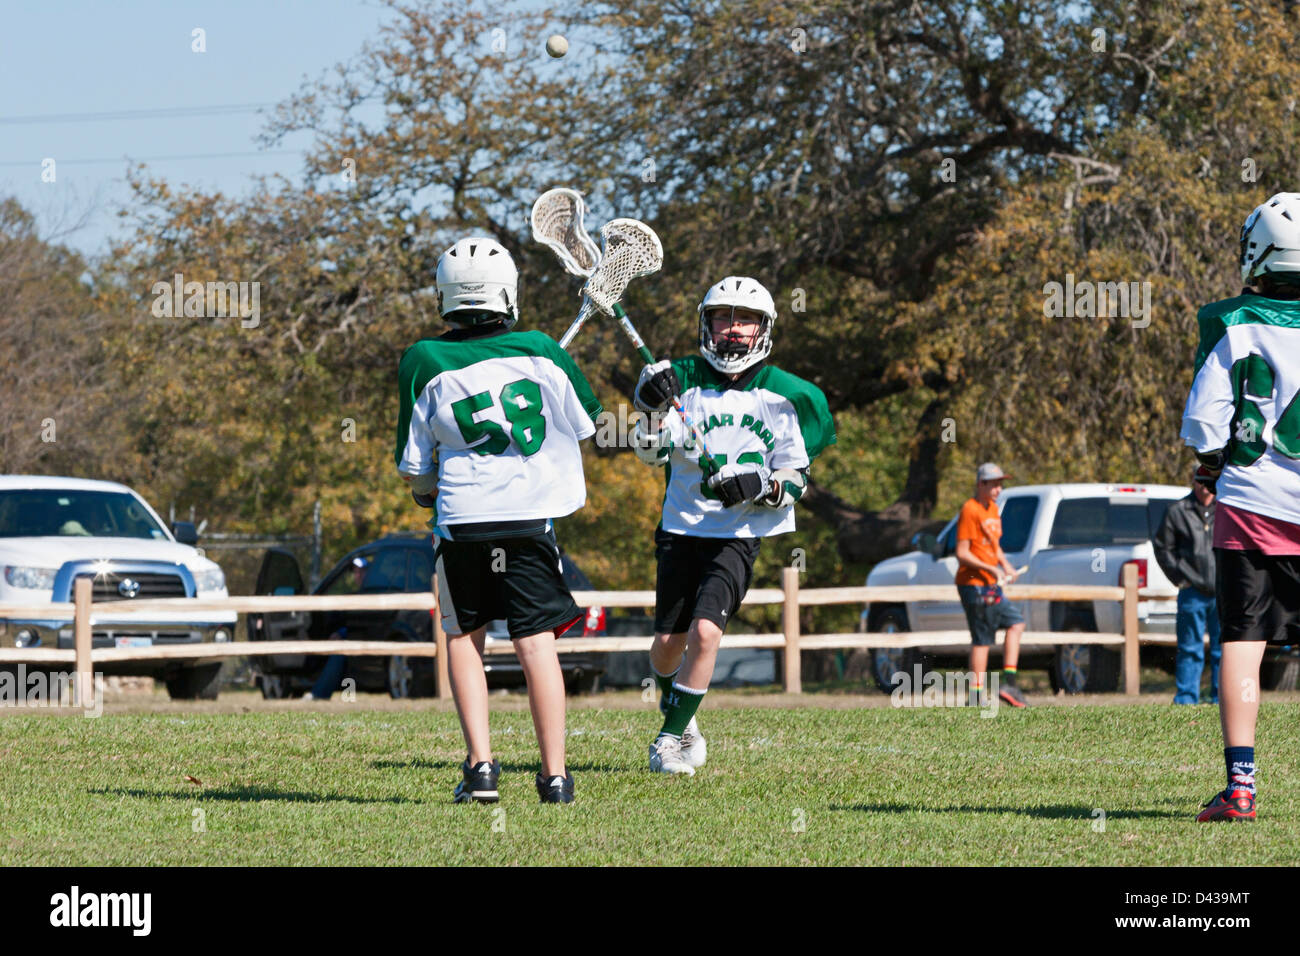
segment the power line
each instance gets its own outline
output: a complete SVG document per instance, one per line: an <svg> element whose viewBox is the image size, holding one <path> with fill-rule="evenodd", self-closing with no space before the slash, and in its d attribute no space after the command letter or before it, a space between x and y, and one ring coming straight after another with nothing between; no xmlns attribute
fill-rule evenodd
<svg viewBox="0 0 1300 956"><path fill-rule="evenodd" d="M121 156L114 158L90 159L59 159L55 157L57 165L77 165L114 164L126 162L158 162L269 156L302 155L298 150L262 150L243 152L212 153L164 156L142 157ZM41 166L41 161L25 160L0 162L0 168L9 167Z"/></svg>
<svg viewBox="0 0 1300 956"><path fill-rule="evenodd" d="M85 113L40 114L12 117L0 117L0 125L22 125L40 123L79 122L162 118L178 118L214 115L228 115L255 111L274 105L268 103L157 108Z"/></svg>

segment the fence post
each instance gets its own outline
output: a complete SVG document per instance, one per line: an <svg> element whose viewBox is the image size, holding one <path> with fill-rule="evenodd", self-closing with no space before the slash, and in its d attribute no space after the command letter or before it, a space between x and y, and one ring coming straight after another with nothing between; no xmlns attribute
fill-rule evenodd
<svg viewBox="0 0 1300 956"><path fill-rule="evenodd" d="M92 654L92 633L90 620L93 584L91 578L83 576L74 580L74 624L75 678L77 694L76 704L84 710L92 709L96 706Z"/></svg>
<svg viewBox="0 0 1300 956"><path fill-rule="evenodd" d="M1128 563L1123 566L1121 579L1124 590L1123 607L1123 630L1125 641L1123 656L1124 666L1125 694L1136 695L1140 693L1140 668L1138 630L1138 569L1136 563Z"/></svg>
<svg viewBox="0 0 1300 956"><path fill-rule="evenodd" d="M436 646L435 669L436 695L438 699L446 700L452 696L450 686L447 637L441 622L441 616L438 575L434 573L431 582L431 588L434 598L434 606L432 610L435 646Z"/></svg>
<svg viewBox="0 0 1300 956"><path fill-rule="evenodd" d="M783 571L782 583L784 595L783 605L784 659L784 689L786 693L802 694L801 675L799 601L799 569L787 566Z"/></svg>

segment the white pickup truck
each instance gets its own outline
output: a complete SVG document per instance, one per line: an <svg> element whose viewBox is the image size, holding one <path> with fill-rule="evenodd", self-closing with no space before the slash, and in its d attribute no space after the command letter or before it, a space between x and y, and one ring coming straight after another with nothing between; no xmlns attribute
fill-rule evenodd
<svg viewBox="0 0 1300 956"><path fill-rule="evenodd" d="M0 604L35 604L71 601L74 581L81 576L92 576L94 604L166 597L223 598L228 596L222 570L195 548L197 537L192 523L178 523L171 531L145 500L125 485L103 481L41 476L0 476ZM145 618L98 611L92 615L93 647L171 646L233 640L235 612L179 611ZM218 695L220 663L167 660L96 666L105 674L148 676L163 680L172 699L215 699ZM0 616L0 647L73 648L72 623L69 619Z"/></svg>
<svg viewBox="0 0 1300 956"><path fill-rule="evenodd" d="M1017 584L1118 585L1125 563L1136 562L1140 587L1176 592L1157 564L1151 541L1171 503L1189 494L1191 488L1165 485L1079 484L1014 486L1004 490L999 501L1003 527L1001 545L1013 567L1029 567ZM1021 667L1047 666L1053 688L1071 693L1114 691L1118 685L1121 661L1117 651L1081 643L1049 649L1023 648ZM956 515L938 535L920 535L912 542L919 550L878 563L867 576L867 585L953 585L958 565L956 555ZM1016 602L1030 631L1122 632L1122 604L1110 601L1084 602L1026 601ZM862 616L866 631L966 630L968 625L961 605L955 598L951 601L868 605ZM883 690L893 690L892 675L899 671L909 672L924 656L966 659L967 647L873 651L872 675ZM1174 634L1177 599L1171 599L1139 601L1138 611L1140 631Z"/></svg>

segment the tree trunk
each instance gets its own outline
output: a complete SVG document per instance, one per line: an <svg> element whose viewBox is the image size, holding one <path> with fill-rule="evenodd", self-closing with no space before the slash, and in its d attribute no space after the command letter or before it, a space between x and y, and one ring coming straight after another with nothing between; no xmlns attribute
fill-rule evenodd
<svg viewBox="0 0 1300 956"><path fill-rule="evenodd" d="M801 502L815 514L835 527L837 549L844 561L871 563L911 550L913 537L918 533L939 531L945 522L930 517L937 501L939 436L944 395L932 400L921 415L911 447L907 479L902 492L895 502L879 512L864 511L812 482Z"/></svg>

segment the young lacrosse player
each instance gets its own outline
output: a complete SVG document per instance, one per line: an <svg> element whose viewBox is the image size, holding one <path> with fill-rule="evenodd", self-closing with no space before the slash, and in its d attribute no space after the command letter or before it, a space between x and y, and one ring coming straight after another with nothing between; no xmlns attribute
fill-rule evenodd
<svg viewBox="0 0 1300 956"><path fill-rule="evenodd" d="M693 775L708 753L695 716L709 685L722 634L748 589L761 538L795 530L794 505L803 494L811 461L837 438L825 397L817 386L767 363L777 311L770 293L753 278L728 277L710 288L698 308L700 355L644 367L633 398L639 409L651 413L651 426L639 421L632 438L640 460L666 469L666 487L661 523L655 534L657 564L655 632L650 661L662 694L663 724L649 751L651 771ZM701 467L700 450L680 415L670 409L674 395L702 435L716 470Z"/></svg>
<svg viewBox="0 0 1300 956"><path fill-rule="evenodd" d="M1243 281L1254 285L1239 296L1207 305L1199 311L1200 342L1195 361L1195 375L1184 413L1180 435L1217 480L1214 543L1222 652L1219 696L1228 786L1203 807L1197 821L1256 819L1255 734L1259 705L1260 665L1267 641L1300 642L1300 193L1279 193L1252 211L1241 231L1239 262Z"/></svg>
<svg viewBox="0 0 1300 956"><path fill-rule="evenodd" d="M504 618L526 678L533 721L543 759L535 784L543 803L572 803L574 783L565 766L565 690L554 640L582 616L561 576L559 552L550 520L572 513L586 502L579 441L594 434L593 418L602 410L582 373L553 340L540 331L512 332L518 317L516 268L507 250L489 237L458 240L439 260L436 279L439 311L453 329L436 338L422 339L404 351L399 367L400 409L395 456L397 467L420 505L435 509L435 558L442 623L448 635L448 661L453 692L468 751L455 801L496 802L500 769L490 747L488 693L482 657L487 623Z"/></svg>

